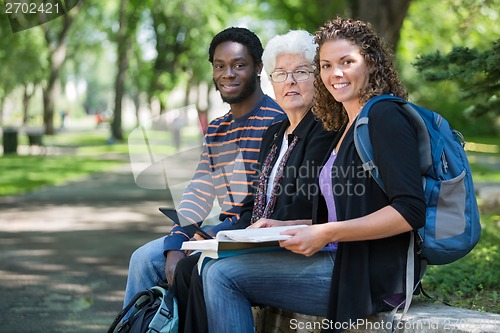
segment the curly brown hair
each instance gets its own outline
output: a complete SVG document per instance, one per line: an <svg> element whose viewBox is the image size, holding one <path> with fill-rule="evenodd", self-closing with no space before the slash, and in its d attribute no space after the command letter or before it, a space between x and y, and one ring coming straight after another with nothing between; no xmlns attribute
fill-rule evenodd
<svg viewBox="0 0 500 333"><path fill-rule="evenodd" d="M365 89L360 92L360 104L363 105L371 98L383 94L392 94L406 99L408 95L407 91L400 79L394 65L392 52L377 34L369 23L358 20L337 18L326 22L315 34L315 40L318 46L314 62L317 69L321 69L320 65L319 52L324 43L335 40L347 40L352 42L358 47L366 62L371 69L368 83ZM348 120L347 114L341 103L336 101L327 89L321 79L318 71L315 76L315 97L312 112L323 122L324 128L331 131L340 129Z"/></svg>

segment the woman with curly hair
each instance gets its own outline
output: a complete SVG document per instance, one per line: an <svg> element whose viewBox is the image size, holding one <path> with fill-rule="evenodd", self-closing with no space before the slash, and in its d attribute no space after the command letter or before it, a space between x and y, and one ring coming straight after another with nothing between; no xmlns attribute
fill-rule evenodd
<svg viewBox="0 0 500 333"><path fill-rule="evenodd" d="M313 111L328 130L345 129L339 142L333 146L319 178L321 193L314 204L313 225L307 228L288 231L293 237L280 243L282 247L309 257L328 243L337 242L338 246L331 284L327 316L329 325L323 331L342 331L349 323L381 311L389 311L405 301L407 251L413 230L421 228L425 222L425 204L419 168L419 158L416 128L401 106L393 102L380 102L373 105L370 115L369 133L379 174L386 188L384 192L364 168L354 144L354 124L363 106L370 98L383 94L391 94L407 99L407 92L396 71L390 51L369 23L357 20L337 18L325 23L314 35L319 48L314 61L320 73L315 79L316 95ZM419 275L419 263L416 259L415 276ZM325 210L329 219L324 221Z"/></svg>
<svg viewBox="0 0 500 333"><path fill-rule="evenodd" d="M371 70L367 78L368 82L357 92L360 106L364 105L371 97L389 93L406 99L408 96L406 89L402 83L392 61L392 55L390 50L374 32L371 26L367 23L345 19L339 18L326 22L317 32L315 37L320 49L326 43L342 40L349 42L357 46L367 65ZM334 96L323 82L322 76L317 75L315 81L316 88L315 113L323 122L326 129L331 130L338 129L348 120L346 111L341 101L336 100ZM321 68L320 57L320 53L317 53L315 59L315 65Z"/></svg>
<svg viewBox="0 0 500 333"><path fill-rule="evenodd" d="M407 93L397 74L389 50L368 23L357 20L337 18L325 23L314 35L318 46L314 62L318 72L315 78L315 100L312 111L322 122L326 129L343 133L339 141L333 141L319 176L319 193L314 197L312 225L282 232L292 237L280 242L280 246L294 253L303 255L313 263L318 253L336 246L336 252L332 275L315 276L316 285L306 289L284 290L280 283L273 284L281 302L280 307L286 308L286 298L291 302L304 294L316 296L318 300L311 309L312 314L328 318L320 323L323 332L339 332L373 313L390 310L405 301L407 250L414 230L421 228L425 222L425 203L422 189L416 128L401 106L393 102L379 102L373 106L370 114L369 133L379 174L385 186L385 193L364 168L354 145L354 124L363 106L370 98L383 94L392 94L406 99ZM214 315L224 311L215 311L217 303L223 304L221 300L236 300L253 292L237 281L227 278L226 272L213 265L206 276L206 300L212 328L222 329L229 324ZM289 270L286 257L282 257L281 263L270 264L268 269L257 273L263 276L271 272L279 277ZM241 318L245 316L233 308L236 301L227 306L232 322L242 323ZM295 272L294 279L299 280L306 276L308 269ZM251 332L246 323L238 332ZM322 283L329 284L327 300ZM415 260L416 277L419 271L418 260ZM268 220L265 225L284 223ZM259 304L259 299L252 299L253 304Z"/></svg>

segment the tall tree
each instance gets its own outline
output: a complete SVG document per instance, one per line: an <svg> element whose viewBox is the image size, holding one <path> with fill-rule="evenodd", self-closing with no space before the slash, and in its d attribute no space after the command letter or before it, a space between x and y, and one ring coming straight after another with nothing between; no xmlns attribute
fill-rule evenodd
<svg viewBox="0 0 500 333"><path fill-rule="evenodd" d="M341 0L337 1L325 0L313 0L308 2L306 6L303 1L289 0L260 0L260 2L271 7L270 11L275 19L284 20L289 28L294 29L300 28L305 29L311 32L315 31L328 20L336 17L337 15L359 19L370 22L378 32L395 51L399 41L400 31L405 17L409 7L411 0Z"/></svg>
<svg viewBox="0 0 500 333"><path fill-rule="evenodd" d="M67 51L67 37L75 18L79 11L80 3L68 12L60 17L41 26L44 30L45 40L48 51L48 78L43 89L44 123L46 134L54 134L54 127L53 122L56 94L56 84L59 77L59 74L66 59Z"/></svg>
<svg viewBox="0 0 500 333"><path fill-rule="evenodd" d="M287 0L260 0L259 2L263 4L262 8L269 13L270 12L274 20L280 20L284 22L286 26L292 29L304 29L311 32L311 33L315 31L326 21L333 18L337 15L345 14L349 1L350 0L340 0L336 1L326 0L313 0L306 2L307 1Z"/></svg>
<svg viewBox="0 0 500 333"><path fill-rule="evenodd" d="M121 141L124 139L122 125L122 103L125 92L125 79L129 65L130 51L135 38L139 21L144 8L148 6L148 1L132 0L120 0L118 14L118 22L119 26L116 38L117 44L117 71L115 81L115 89L114 110L111 125L111 134L114 139Z"/></svg>
<svg viewBox="0 0 500 333"><path fill-rule="evenodd" d="M124 92L125 76L128 65L129 49L131 37L129 33L127 33L127 9L129 1L127 0L120 0L118 20L119 27L117 35L117 53L118 57L117 62L117 72L115 80L115 98L113 119L111 127L112 137L118 140L123 140L123 136L121 124L122 124L122 101Z"/></svg>
<svg viewBox="0 0 500 333"><path fill-rule="evenodd" d="M145 57L143 49L144 45L140 45L136 42L132 47L125 87L126 94L131 98L135 106L136 122L136 126L140 126L140 118L139 111L144 97L147 96L149 82L151 75L151 67L147 60L143 58Z"/></svg>
<svg viewBox="0 0 500 333"><path fill-rule="evenodd" d="M152 26L154 31L157 56L153 64L153 73L155 73L150 83L150 96L157 98L160 104L160 112L166 112L168 95L180 80L181 76L183 75L179 60L184 53L188 52L188 48L185 42L187 31L192 27L187 21L193 19L190 9L194 3L192 0L187 1L177 0L166 2L160 0L156 0L154 8L151 12ZM200 2L195 3L202 5ZM201 22L193 21L199 23Z"/></svg>
<svg viewBox="0 0 500 333"><path fill-rule="evenodd" d="M203 22L203 25L198 24L189 26L186 34L185 43L188 51L179 58L179 65L182 71L187 77L186 83L188 90L192 90L196 91L194 104L195 104L202 131L205 132L208 126L209 117L208 113L211 108L210 95L213 86L211 65L208 60L208 49L213 36L229 25L236 23L228 21L232 18L226 14L234 7L234 2L230 0L212 0L205 2L203 6L193 4L190 10L193 22ZM243 6L239 8L241 17L249 13L249 9ZM190 101L186 100L186 105L190 104Z"/></svg>
<svg viewBox="0 0 500 333"><path fill-rule="evenodd" d="M163 113L167 108L168 95L178 83L190 82L196 87L200 82L211 82L210 66L207 60L209 43L213 36L224 27L228 17L227 13L234 4L231 0L208 0L201 2L194 0L173 0L168 2L157 0L151 13L157 55L152 66L154 74L151 78L150 89L150 96L158 99Z"/></svg>
<svg viewBox="0 0 500 333"><path fill-rule="evenodd" d="M371 23L375 29L392 48L395 54L400 37L400 32L411 2L411 0L349 0L349 6L350 16L354 18L358 18Z"/></svg>
<svg viewBox="0 0 500 333"><path fill-rule="evenodd" d="M0 42L0 76L2 79L0 82L0 125L2 125L3 119L3 109L2 107L4 98L18 87L23 87L24 93L20 104L23 105L23 120L22 125L27 125L28 119L28 105L36 87L40 84L46 73L45 59L46 54L42 35L39 30L34 29L30 29L15 33L12 32L5 17L0 17L0 33L1 37Z"/></svg>

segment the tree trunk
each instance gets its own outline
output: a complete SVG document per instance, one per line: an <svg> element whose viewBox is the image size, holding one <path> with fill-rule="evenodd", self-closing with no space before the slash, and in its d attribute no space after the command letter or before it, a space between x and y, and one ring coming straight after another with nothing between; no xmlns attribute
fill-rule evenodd
<svg viewBox="0 0 500 333"><path fill-rule="evenodd" d="M46 87L43 90L44 122L45 130L45 134L54 134L54 130L53 119L55 103L55 92L56 85L60 71L66 59L66 52L67 50L65 42L68 33L71 26L74 21L74 16L77 14L79 6L75 6L71 11L62 16L62 25L61 30L57 33L53 33L54 25L45 24L41 26L45 28L45 38L49 51L49 76Z"/></svg>
<svg viewBox="0 0 500 333"><path fill-rule="evenodd" d="M24 85L23 102L23 123L22 121L23 126L24 126L28 125L29 117L28 109L30 100L34 93L35 89L33 85L29 83Z"/></svg>
<svg viewBox="0 0 500 333"><path fill-rule="evenodd" d="M115 102L114 112L111 124L112 137L117 140L121 141L123 140L122 123L122 102L125 90L124 87L128 58L128 52L126 51L122 52L118 57L118 71L115 82Z"/></svg>
<svg viewBox="0 0 500 333"><path fill-rule="evenodd" d="M125 88L125 79L128 66L129 48L129 38L127 34L127 10L128 0L120 0L119 18L118 43L117 47L118 53L118 69L115 81L115 103L113 119L111 123L111 131L112 138L121 141L123 140L122 123L122 104Z"/></svg>
<svg viewBox="0 0 500 333"><path fill-rule="evenodd" d="M392 49L395 54L400 37L400 32L405 17L411 2L411 0L351 0L350 5L352 12L351 17L365 21L370 22L378 33Z"/></svg>
<svg viewBox="0 0 500 333"><path fill-rule="evenodd" d="M55 92L55 84L57 80L57 75L54 69L51 69L49 79L46 87L43 91L43 100L44 114L43 118L45 129L45 134L54 134L54 127L53 123Z"/></svg>
<svg viewBox="0 0 500 333"><path fill-rule="evenodd" d="M61 40L49 57L50 61L49 67L50 67L49 79L48 80L47 85L43 91L44 120L45 132L47 134L54 134L54 130L53 119L55 104L56 94L56 84L58 80L59 73L64 63L66 56L66 47Z"/></svg>
<svg viewBox="0 0 500 333"><path fill-rule="evenodd" d="M28 87L26 84L24 87L23 100L22 105L23 103L23 118L22 122L23 126L27 126L28 122L28 116L29 118L28 111L30 97L28 91Z"/></svg>
<svg viewBox="0 0 500 333"><path fill-rule="evenodd" d="M135 109L136 121L136 127L139 127L141 123L140 118L140 92L138 91L132 95L132 100L134 104Z"/></svg>

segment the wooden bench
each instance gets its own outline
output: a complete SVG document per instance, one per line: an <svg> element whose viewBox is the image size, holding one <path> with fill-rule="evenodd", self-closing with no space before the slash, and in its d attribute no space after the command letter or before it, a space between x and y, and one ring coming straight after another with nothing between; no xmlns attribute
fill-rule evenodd
<svg viewBox="0 0 500 333"><path fill-rule="evenodd" d="M436 304L420 301L414 301L405 317L400 321L396 322L396 332L415 333L451 333L455 332L464 333L500 333L500 315L496 314L465 309L453 307L442 304ZM351 323L329 323L327 319L321 317L304 315L273 308L258 308L253 308L256 329L256 333L319 333L323 327L334 325L341 326L346 329L344 333L377 332L391 332L391 325L387 320L388 313L380 313L371 317ZM395 317L400 318L400 313Z"/></svg>

